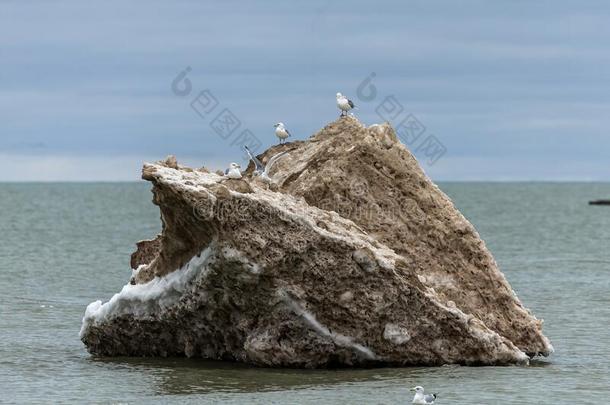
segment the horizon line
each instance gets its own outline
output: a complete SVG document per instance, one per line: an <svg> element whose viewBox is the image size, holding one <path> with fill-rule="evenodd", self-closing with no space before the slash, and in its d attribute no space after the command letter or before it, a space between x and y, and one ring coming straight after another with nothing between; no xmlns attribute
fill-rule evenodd
<svg viewBox="0 0 610 405"><path fill-rule="evenodd" d="M548 179L439 179L435 180L429 179L434 183L498 183L500 184L504 183L508 184L513 183L540 183L563 184L610 184L610 180L600 180L572 179L568 180ZM0 180L0 185L21 184L129 184L145 182L149 182L148 180L138 179L132 180Z"/></svg>

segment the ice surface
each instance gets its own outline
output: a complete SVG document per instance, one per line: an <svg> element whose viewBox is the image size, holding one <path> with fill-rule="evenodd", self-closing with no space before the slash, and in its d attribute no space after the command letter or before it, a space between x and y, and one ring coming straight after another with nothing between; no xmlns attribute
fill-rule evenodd
<svg viewBox="0 0 610 405"><path fill-rule="evenodd" d="M162 277L157 277L146 283L133 285L129 283L124 286L121 291L113 296L108 302L104 303L100 300L93 302L87 306L80 331L81 339L89 327L97 323L102 322L117 316L128 314L132 314L138 317L143 317L171 306L177 302L187 288L190 281L203 270L206 269L213 252L214 247L210 246L193 258L181 268Z"/></svg>

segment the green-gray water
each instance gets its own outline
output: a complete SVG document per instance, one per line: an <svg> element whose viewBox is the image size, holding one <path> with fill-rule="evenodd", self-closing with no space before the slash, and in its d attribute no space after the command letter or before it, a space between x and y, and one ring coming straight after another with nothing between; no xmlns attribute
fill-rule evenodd
<svg viewBox="0 0 610 405"><path fill-rule="evenodd" d="M259 369L233 364L182 359L97 359L88 354L77 336L85 306L96 299L108 300L130 278L129 257L136 241L156 234L160 227L157 208L152 205L148 184L0 184L0 402L9 403L205 403L225 401L231 403L344 403L404 404L412 402L408 388L418 384L440 393L438 404L539 404L608 403L610 385L610 207L587 206L588 199L610 198L610 184L513 184L455 183L440 185L483 237L518 296L539 318L545 318L544 330L554 345L556 353L527 367L459 367L313 371Z"/></svg>

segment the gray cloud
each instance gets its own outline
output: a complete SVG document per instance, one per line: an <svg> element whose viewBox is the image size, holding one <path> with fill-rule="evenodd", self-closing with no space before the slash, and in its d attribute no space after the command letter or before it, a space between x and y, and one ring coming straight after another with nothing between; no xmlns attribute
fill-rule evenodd
<svg viewBox="0 0 610 405"><path fill-rule="evenodd" d="M266 145L276 142L271 125L282 119L300 139L306 137L336 117L333 93L340 91L353 96L360 81L374 70L380 96L392 94L448 147L447 156L427 172L442 179L460 178L511 179L610 179L606 166L610 143L606 133L610 103L607 42L610 5L604 2L501 2L353 1L348 4L325 1L295 3L230 1L209 3L195 1L85 2L66 0L55 2L1 2L0 47L0 154L18 156L20 166L35 165L42 155L46 162L80 162L84 159L134 159L136 164L119 164L109 173L74 172L74 164L60 164L55 178L130 178L142 159L161 158L171 152L188 161L220 165L242 155L212 132L207 122L195 115L186 101L171 94L170 83L182 68L192 66L190 77L196 91L208 88ZM358 116L368 125L377 121L374 103L361 103ZM19 174L3 173L0 180L19 180ZM489 170L489 161L502 162L502 170ZM447 164L469 167L464 172ZM45 149L26 146L45 144Z"/></svg>

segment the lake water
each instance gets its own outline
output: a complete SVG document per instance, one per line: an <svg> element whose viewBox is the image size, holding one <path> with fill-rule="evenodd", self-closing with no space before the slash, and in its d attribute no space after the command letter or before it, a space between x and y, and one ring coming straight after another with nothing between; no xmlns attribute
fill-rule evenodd
<svg viewBox="0 0 610 405"><path fill-rule="evenodd" d="M236 364L183 359L94 358L88 354L77 336L85 306L96 299L108 300L130 277L129 257L137 240L154 236L160 229L158 209L152 205L148 183L127 184L0 184L0 403L212 403L403 404L412 402L408 388L420 384L430 391L441 392L436 404L535 404L610 403L610 207L587 206L589 199L610 198L610 184L526 183L522 184L456 183L439 184L477 228L523 303L545 322L545 331L557 351L550 357L522 367L459 367L310 371L253 368Z"/></svg>

